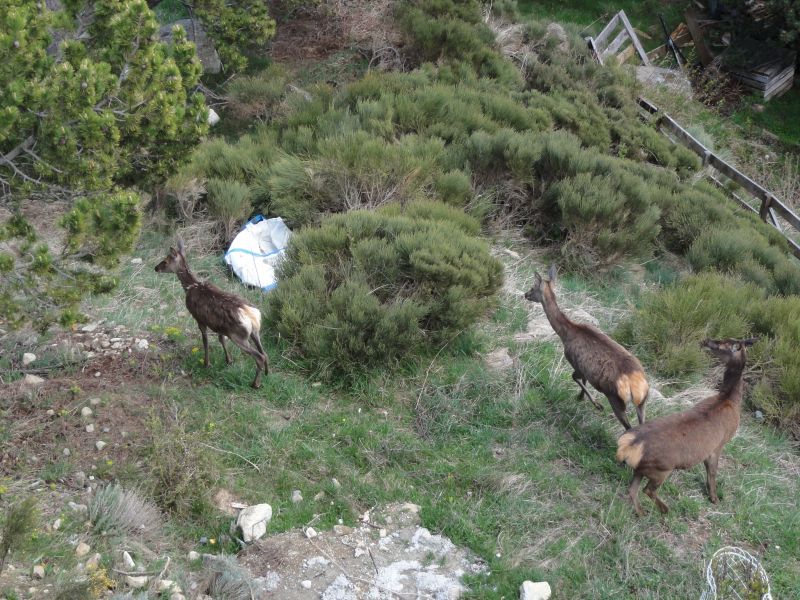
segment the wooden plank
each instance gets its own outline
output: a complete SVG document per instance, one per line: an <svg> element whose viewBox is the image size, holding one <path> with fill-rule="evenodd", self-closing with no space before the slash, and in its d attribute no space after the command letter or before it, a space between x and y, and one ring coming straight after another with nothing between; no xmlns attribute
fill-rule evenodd
<svg viewBox="0 0 800 600"><path fill-rule="evenodd" d="M713 183L720 189L731 195L739 204L743 208L752 212L758 215L758 210L752 206L743 198L739 195L734 192L729 192L722 181L713 174L709 176Z"/></svg>
<svg viewBox="0 0 800 600"><path fill-rule="evenodd" d="M618 64L623 64L632 57L635 53L635 48L633 44L625 48L622 52L617 55Z"/></svg>
<svg viewBox="0 0 800 600"><path fill-rule="evenodd" d="M637 100L638 104L648 112L651 114L655 114L659 111L658 107L643 97L638 97Z"/></svg>
<svg viewBox="0 0 800 600"><path fill-rule="evenodd" d="M618 14L624 25L641 59L645 66L652 66L635 32L624 11L620 10Z"/></svg>
<svg viewBox="0 0 800 600"><path fill-rule="evenodd" d="M585 38L589 47L590 51L599 64L603 65L603 61L601 56L597 48L594 38L590 37Z"/></svg>
<svg viewBox="0 0 800 600"><path fill-rule="evenodd" d="M771 195L767 190L714 154L711 154L709 162L712 166L738 184L754 196L764 202L768 202Z"/></svg>
<svg viewBox="0 0 800 600"><path fill-rule="evenodd" d="M793 86L794 80L793 78L788 80L779 87L765 93L764 100L769 100L780 96L789 91Z"/></svg>
<svg viewBox="0 0 800 600"><path fill-rule="evenodd" d="M605 47L606 42L612 31L616 28L619 23L619 13L617 13L609 22L603 29L598 36L594 39L596 47L599 48Z"/></svg>
<svg viewBox="0 0 800 600"><path fill-rule="evenodd" d="M698 140L682 127L668 115L664 114L662 117L662 125L667 127L686 145L693 151L704 159L704 165L711 152Z"/></svg>
<svg viewBox="0 0 800 600"><path fill-rule="evenodd" d="M783 229L778 218L774 208L769 208L768 211L770 220L776 229L783 233Z"/></svg>
<svg viewBox="0 0 800 600"><path fill-rule="evenodd" d="M800 217L779 199L773 196L770 203L770 208L782 218L790 224L800 232Z"/></svg>
<svg viewBox="0 0 800 600"><path fill-rule="evenodd" d="M622 29L615 38L608 46L603 52L604 57L616 54L629 37L627 30Z"/></svg>
<svg viewBox="0 0 800 600"><path fill-rule="evenodd" d="M699 25L697 15L693 9L685 12L685 21L695 45L701 62L704 67L711 63L714 58L705 43L703 36L702 30Z"/></svg>

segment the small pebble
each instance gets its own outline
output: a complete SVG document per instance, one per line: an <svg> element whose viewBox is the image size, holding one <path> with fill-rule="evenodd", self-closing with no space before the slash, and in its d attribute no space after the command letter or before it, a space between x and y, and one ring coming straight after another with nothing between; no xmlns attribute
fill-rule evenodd
<svg viewBox="0 0 800 600"><path fill-rule="evenodd" d="M24 353L22 359L23 366L27 366L34 362L37 358L35 354L31 353Z"/></svg>
<svg viewBox="0 0 800 600"><path fill-rule="evenodd" d="M65 448L62 450L62 454L67 457L70 456L71 452L70 452L69 448Z"/></svg>
<svg viewBox="0 0 800 600"><path fill-rule="evenodd" d="M205 545L208 544L208 538L205 536L201 536L199 542L201 545Z"/></svg>
<svg viewBox="0 0 800 600"><path fill-rule="evenodd" d="M292 503L297 504L303 501L303 498L301 493L300 490L293 490L291 498Z"/></svg>
<svg viewBox="0 0 800 600"><path fill-rule="evenodd" d="M53 522L52 527L55 530L59 530L62 523L62 521L59 517L59 519L57 519Z"/></svg>
<svg viewBox="0 0 800 600"><path fill-rule="evenodd" d="M125 569L129 571L135 568L136 565L130 554L126 551L123 551L122 556L122 562Z"/></svg>
<svg viewBox="0 0 800 600"><path fill-rule="evenodd" d="M45 571L44 566L40 565L35 565L32 570L32 577L35 579L43 579L45 575Z"/></svg>
<svg viewBox="0 0 800 600"><path fill-rule="evenodd" d="M756 410L755 413L755 419L758 420L762 420L764 419L764 415L762 411L758 410Z"/></svg>
<svg viewBox="0 0 800 600"><path fill-rule="evenodd" d="M81 409L81 416L85 418L90 418L93 414L93 413L92 409L87 406L86 406Z"/></svg>
<svg viewBox="0 0 800 600"><path fill-rule="evenodd" d="M301 587L303 587L305 589L310 589L312 586L312 582L309 580L304 580L302 581L301 582Z"/></svg>
<svg viewBox="0 0 800 600"><path fill-rule="evenodd" d="M316 531L313 527L309 527L305 530L305 534L308 539L311 539L317 537L318 533Z"/></svg>
<svg viewBox="0 0 800 600"><path fill-rule="evenodd" d="M92 548L87 544L81 541L76 548L75 553L78 557L82 557L86 555Z"/></svg>
<svg viewBox="0 0 800 600"><path fill-rule="evenodd" d="M95 429L95 428L94 424L88 424L87 426L86 424L85 431L88 433L93 433Z"/></svg>
<svg viewBox="0 0 800 600"><path fill-rule="evenodd" d="M98 370L96 373L95 371L94 377L98 378L102 375L101 374Z"/></svg>
<svg viewBox="0 0 800 600"><path fill-rule="evenodd" d="M105 441L100 440L95 443L95 446L98 451L102 451L107 445Z"/></svg>
<svg viewBox="0 0 800 600"><path fill-rule="evenodd" d="M200 559L200 555L198 552L194 551L190 551L187 556L188 560L190 561L194 561Z"/></svg>
<svg viewBox="0 0 800 600"><path fill-rule="evenodd" d="M340 483L336 478L332 478L331 483L332 481L333 487L337 489L341 488L341 484Z"/></svg>
<svg viewBox="0 0 800 600"><path fill-rule="evenodd" d="M52 409L48 409L46 412L47 416L53 416L55 415L55 411Z"/></svg>

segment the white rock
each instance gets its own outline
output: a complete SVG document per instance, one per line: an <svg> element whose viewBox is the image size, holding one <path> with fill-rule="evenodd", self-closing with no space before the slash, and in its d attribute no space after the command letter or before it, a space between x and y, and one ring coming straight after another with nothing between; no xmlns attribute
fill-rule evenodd
<svg viewBox="0 0 800 600"><path fill-rule="evenodd" d="M98 451L102 451L107 445L106 442L102 441L103 440L98 440L95 444L95 446Z"/></svg>
<svg viewBox="0 0 800 600"><path fill-rule="evenodd" d="M312 582L309 580L304 580L299 584L305 589L310 589L312 586Z"/></svg>
<svg viewBox="0 0 800 600"><path fill-rule="evenodd" d="M66 457L70 456L71 452L69 448L65 448L62 450L62 454Z"/></svg>
<svg viewBox="0 0 800 600"><path fill-rule="evenodd" d="M181 593L180 592L176 592L170 595L170 600L186 600L185 596Z"/></svg>
<svg viewBox="0 0 800 600"><path fill-rule="evenodd" d="M264 503L248 507L242 510L237 518L236 526L242 530L243 537L243 541L247 542L251 542L260 538L266 533L267 527L267 523L271 520L272 514L272 507L268 504Z"/></svg>
<svg viewBox="0 0 800 600"><path fill-rule="evenodd" d="M45 575L45 571L44 566L40 565L35 565L32 570L32 577L35 579L43 579Z"/></svg>
<svg viewBox="0 0 800 600"><path fill-rule="evenodd" d="M92 549L89 545L81 541L76 547L75 552L76 556L81 557L85 556Z"/></svg>
<svg viewBox="0 0 800 600"><path fill-rule="evenodd" d="M135 568L136 565L130 554L126 551L123 551L122 556L122 562L125 569L129 571Z"/></svg>
<svg viewBox="0 0 800 600"><path fill-rule="evenodd" d="M341 488L341 484L336 478L332 478L331 481L335 489L339 489Z"/></svg>
<svg viewBox="0 0 800 600"><path fill-rule="evenodd" d="M99 323L94 322L86 325L81 328L81 331L86 333L90 333L95 331L99 325Z"/></svg>
<svg viewBox="0 0 800 600"><path fill-rule="evenodd" d="M89 404L92 406L96 406L100 404L102 399L94 397L96 398L93 398L89 399Z"/></svg>
<svg viewBox="0 0 800 600"><path fill-rule="evenodd" d="M141 351L143 350L147 350L149 347L149 343L147 339L141 338L143 339L139 339L136 343L136 349Z"/></svg>
<svg viewBox="0 0 800 600"><path fill-rule="evenodd" d="M213 126L219 122L220 118L218 114L211 108L209 108L208 121L209 126Z"/></svg>
<svg viewBox="0 0 800 600"><path fill-rule="evenodd" d="M27 366L34 362L37 358L35 354L27 352L23 354L22 360L23 366Z"/></svg>
<svg viewBox="0 0 800 600"><path fill-rule="evenodd" d="M309 527L305 529L305 534L308 539L311 539L317 537L318 533L316 531L313 527Z"/></svg>
<svg viewBox="0 0 800 600"><path fill-rule="evenodd" d="M379 531L379 537L381 538L385 538L387 535L387 530L383 528L382 527Z"/></svg>
<svg viewBox="0 0 800 600"><path fill-rule="evenodd" d="M194 551L190 551L187 556L188 560L190 561L194 561L200 559L200 555L198 552Z"/></svg>
<svg viewBox="0 0 800 600"><path fill-rule="evenodd" d="M549 583L545 582L537 582L525 581L520 588L520 600L548 600L552 593Z"/></svg>
<svg viewBox="0 0 800 600"><path fill-rule="evenodd" d="M81 416L85 418L90 418L93 414L93 413L92 409L87 406L86 406L81 409Z"/></svg>
<svg viewBox="0 0 800 600"><path fill-rule="evenodd" d="M132 258L130 261L131 264L135 265L142 264L143 260L142 258L136 257L137 258Z"/></svg>
<svg viewBox="0 0 800 600"><path fill-rule="evenodd" d="M62 523L62 520L59 518L54 521L52 525L53 530L59 530Z"/></svg>
<svg viewBox="0 0 800 600"><path fill-rule="evenodd" d="M293 490L291 498L292 503L297 504L303 501L303 498L300 490Z"/></svg>
<svg viewBox="0 0 800 600"><path fill-rule="evenodd" d="M129 587L136 589L146 587L150 578L147 576L126 576L126 582Z"/></svg>
<svg viewBox="0 0 800 600"><path fill-rule="evenodd" d="M357 547L356 547L354 551L354 558L358 558L366 553L366 552L363 548Z"/></svg>
<svg viewBox="0 0 800 600"><path fill-rule="evenodd" d="M44 379L38 376L29 373L24 376L23 381L24 385L30 385L35 386L44 383Z"/></svg>
<svg viewBox="0 0 800 600"><path fill-rule="evenodd" d="M46 412L47 416L53 416L55 415L55 411L52 409L48 409Z"/></svg>
<svg viewBox="0 0 800 600"><path fill-rule="evenodd" d="M121 349L123 345L122 342L115 342L111 344L111 349L116 350L117 350Z"/></svg>
<svg viewBox="0 0 800 600"><path fill-rule="evenodd" d="M158 581L157 586L157 590L160 592L170 591L174 593L180 593L181 590L174 581L170 580L163 579Z"/></svg>
<svg viewBox="0 0 800 600"><path fill-rule="evenodd" d="M86 424L85 431L88 433L93 433L95 429L94 424L88 424L87 426Z"/></svg>
<svg viewBox="0 0 800 600"><path fill-rule="evenodd" d="M356 590L354 586L345 575L340 574L323 593L321 597L322 600L357 600L358 598Z"/></svg>

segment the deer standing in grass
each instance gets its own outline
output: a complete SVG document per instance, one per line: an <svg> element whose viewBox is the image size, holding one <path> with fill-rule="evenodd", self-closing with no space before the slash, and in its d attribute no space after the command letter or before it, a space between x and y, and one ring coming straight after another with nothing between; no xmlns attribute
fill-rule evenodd
<svg viewBox="0 0 800 600"><path fill-rule="evenodd" d="M656 419L623 434L618 440L617 460L626 463L634 469L634 477L629 488L629 495L637 514L642 516L643 512L638 502L638 490L643 476L649 480L644 491L656 504L662 513L668 513L668 507L657 495L657 491L673 470L691 468L703 461L706 469L709 496L712 503L717 504L716 475L720 456L724 447L736 432L739 426L743 387L743 373L746 361L746 348L756 342L755 338L745 339L705 340L701 345L716 356L725 366L725 372L718 393L703 400L688 410Z"/></svg>
<svg viewBox="0 0 800 600"><path fill-rule="evenodd" d="M262 372L269 374L269 362L260 340L261 315L260 311L236 295L222 291L211 283L201 281L190 271L185 258L183 241L179 239L178 250L171 247L166 258L155 267L155 271L160 273L169 272L176 274L186 294L186 307L196 321L201 332L204 349L204 366L209 367L209 359L207 330L210 329L217 334L224 351L227 365L232 363L224 338L229 338L246 353L254 358L257 368L255 379L252 383L252 388L260 388Z"/></svg>
<svg viewBox="0 0 800 600"><path fill-rule="evenodd" d="M548 280L543 280L539 274L535 273L534 286L524 295L527 300L541 303L549 322L563 343L565 357L574 370L572 377L581 388L578 399L585 395L599 411L603 407L594 399L586 386L587 381L607 397L616 417L626 430L632 428L626 416L626 407L629 402L635 406L640 424L645 422L645 404L649 391L649 385L640 362L628 351L597 328L587 324L575 324L559 309L553 289L556 278L556 270L554 265L548 270Z"/></svg>

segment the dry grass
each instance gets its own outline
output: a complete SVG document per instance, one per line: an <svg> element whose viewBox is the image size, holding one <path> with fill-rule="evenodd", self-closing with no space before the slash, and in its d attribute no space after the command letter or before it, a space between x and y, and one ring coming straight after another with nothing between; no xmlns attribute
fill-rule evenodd
<svg viewBox="0 0 800 600"><path fill-rule="evenodd" d="M154 541L161 535L164 522L161 514L157 507L148 501L136 491L131 489L124 489L118 484L112 484L100 489L92 499L89 505L89 517L95 532L137 538L149 541Z"/></svg>

